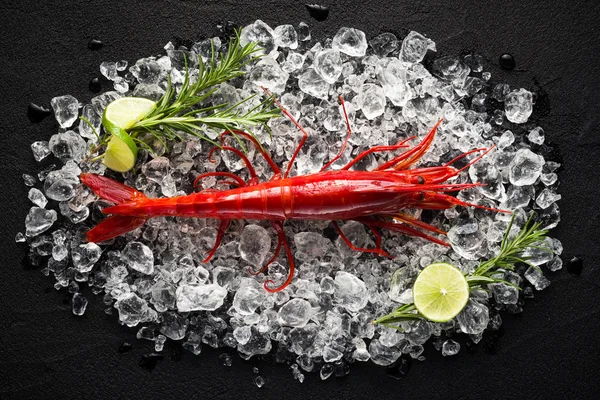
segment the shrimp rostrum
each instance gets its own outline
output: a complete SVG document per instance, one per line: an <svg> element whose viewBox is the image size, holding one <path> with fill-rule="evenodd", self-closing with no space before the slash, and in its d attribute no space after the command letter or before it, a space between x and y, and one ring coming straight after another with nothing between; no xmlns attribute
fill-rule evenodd
<svg viewBox="0 0 600 400"><path fill-rule="evenodd" d="M320 172L299 176L289 176L293 164L308 134L288 112L276 102L286 116L296 125L303 135L285 171L281 171L252 135L242 131L222 132L223 145L212 150L209 156L216 150L233 152L243 160L249 172L248 182L230 172L211 172L199 175L194 184L209 176L222 176L234 187L226 190L204 190L188 195L169 198L148 198L141 192L103 176L92 174L82 174L80 179L100 197L116 204L103 210L109 217L87 232L87 241L102 242L136 229L148 219L161 216L211 218L220 220L215 243L203 262L211 260L232 220L237 219L268 220L278 236L278 242L273 255L266 265L252 274L262 273L284 250L289 264L288 276L284 283L277 287L271 279L263 285L268 292L278 292L290 284L294 275L294 258L283 228L285 220L330 220L342 240L353 250L390 256L381 246L383 230L401 233L422 238L441 245L449 245L431 234L445 235L441 229L404 214L402 210L410 208L436 210L447 209L457 205L491 209L486 207L464 202L449 193L481 185L477 183L452 183L448 182L492 149L476 149L463 154L443 166L411 168L426 152L434 139L440 120L419 143L410 148L408 144L412 137L392 145L374 147L362 152L340 169L329 170L330 166L341 157L347 145L351 130L343 100L340 98L348 130L348 134L338 154L322 168ZM233 133L251 142L273 170L273 176L267 182L260 182L252 165L243 152L226 144L225 138ZM355 247L336 223L340 220L350 220L362 223L370 229L376 240L373 248ZM360 160L371 154L399 151L405 150L369 172L350 169ZM460 170L452 166L455 161L475 152L481 153Z"/></svg>

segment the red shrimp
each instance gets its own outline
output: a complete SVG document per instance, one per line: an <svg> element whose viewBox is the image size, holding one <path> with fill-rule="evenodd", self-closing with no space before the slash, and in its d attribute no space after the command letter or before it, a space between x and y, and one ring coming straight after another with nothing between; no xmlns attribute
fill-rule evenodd
<svg viewBox="0 0 600 400"><path fill-rule="evenodd" d="M268 182L259 182L256 172L247 157L238 149L225 145L225 137L233 133L228 131L221 133L222 146L209 152L209 158L215 150L230 151L238 155L244 162L251 176L248 182L229 172L211 172L198 176L194 184L207 176L221 176L227 178L227 183L238 187L225 190L205 190L193 194L168 198L148 198L141 192L103 176L92 174L81 174L81 180L100 197L117 205L103 209L103 213L112 215L87 232L87 241L102 242L121 235L142 226L148 218L166 216L212 218L220 220L215 243L203 262L211 260L232 220L239 219L269 220L278 236L278 242L273 256L260 270L250 273L254 275L264 272L284 248L289 265L288 277L278 288L272 280L267 280L263 285L268 292L281 291L293 280L295 264L291 249L282 227L286 220L330 220L343 241L353 250L390 256L381 246L381 229L419 237L441 245L448 246L446 242L426 233L446 234L441 229L406 215L400 211L407 208L439 210L457 206L471 206L494 211L504 211L464 202L446 193L482 185L478 183L446 183L493 149L476 149L461 155L443 166L408 169L423 156L431 144L442 119L430 131L420 143L411 148L406 144L413 136L394 145L373 147L361 153L339 170L325 170L342 156L352 132L343 100L340 96L348 130L348 134L338 154L317 173L290 177L290 170L308 134L291 115L275 100L282 111L304 135L283 173L252 135L241 131L232 132L250 141L275 172ZM368 226L376 239L374 248L355 247L339 227L336 220L353 220ZM356 171L349 168L370 154L394 151L409 148L372 171ZM475 152L483 152L460 170L451 166L455 161Z"/></svg>

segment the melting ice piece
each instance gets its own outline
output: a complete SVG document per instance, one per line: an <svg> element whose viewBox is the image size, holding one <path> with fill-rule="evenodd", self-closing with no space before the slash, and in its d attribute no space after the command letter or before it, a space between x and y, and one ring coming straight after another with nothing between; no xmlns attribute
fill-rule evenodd
<svg viewBox="0 0 600 400"><path fill-rule="evenodd" d="M56 211L52 210L48 210L38 207L32 207L29 212L27 216L25 221L26 231L26 235L30 237L38 235L43 232L49 229L57 219L57 215Z"/></svg>
<svg viewBox="0 0 600 400"><path fill-rule="evenodd" d="M72 299L72 310L73 314L80 316L84 314L88 304L88 300L81 294L79 293L75 293Z"/></svg>

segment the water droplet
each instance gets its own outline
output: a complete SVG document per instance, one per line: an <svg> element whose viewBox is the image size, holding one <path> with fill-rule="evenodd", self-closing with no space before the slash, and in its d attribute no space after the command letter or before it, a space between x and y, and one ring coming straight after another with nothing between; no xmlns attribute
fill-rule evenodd
<svg viewBox="0 0 600 400"><path fill-rule="evenodd" d="M409 356L403 355L402 357L386 368L386 374L396 379L401 379L405 377L410 370L411 366L411 360Z"/></svg>
<svg viewBox="0 0 600 400"><path fill-rule="evenodd" d="M317 4L307 4L306 7L311 17L318 21L324 21L328 18L329 12L329 7Z"/></svg>
<svg viewBox="0 0 600 400"><path fill-rule="evenodd" d="M34 123L39 123L44 119L52 114L51 110L33 103L30 103L28 107L27 115L30 121Z"/></svg>
<svg viewBox="0 0 600 400"><path fill-rule="evenodd" d="M499 62L501 67L502 68L508 70L512 70L516 67L516 63L514 58L511 54L505 53L500 56Z"/></svg>
<svg viewBox="0 0 600 400"><path fill-rule="evenodd" d="M104 45L103 42L97 39L93 39L88 42L88 49L89 49L93 51L100 50L103 46Z"/></svg>
<svg viewBox="0 0 600 400"><path fill-rule="evenodd" d="M133 349L133 348L132 344L128 342L125 342L118 348L118 352L122 354L126 353Z"/></svg>
<svg viewBox="0 0 600 400"><path fill-rule="evenodd" d="M100 80L98 77L95 77L91 79L89 83L89 90L94 93L97 93L101 91L102 87Z"/></svg>
<svg viewBox="0 0 600 400"><path fill-rule="evenodd" d="M582 272L583 266L583 261L581 258L577 257L573 257L572 259L568 261L567 266L567 271L572 275L576 276L580 276Z"/></svg>
<svg viewBox="0 0 600 400"><path fill-rule="evenodd" d="M138 364L138 365L143 368L150 372L155 368L158 362L163 360L164 356L160 354L154 353L143 355Z"/></svg>

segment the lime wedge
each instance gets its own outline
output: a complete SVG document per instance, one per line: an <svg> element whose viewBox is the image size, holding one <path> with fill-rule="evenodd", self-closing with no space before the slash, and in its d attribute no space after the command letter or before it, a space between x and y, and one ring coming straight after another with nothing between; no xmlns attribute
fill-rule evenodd
<svg viewBox="0 0 600 400"><path fill-rule="evenodd" d="M136 97L122 97L108 104L104 111L103 120L103 125L108 128L105 123L108 123L114 125L126 130L142 119L146 115L155 108L156 103L153 101L148 99Z"/></svg>
<svg viewBox="0 0 600 400"><path fill-rule="evenodd" d="M103 163L110 169L119 172L126 172L133 168L135 164L137 153L137 147L129 135L123 131L122 132L126 135L120 137L116 135L112 136L107 145L107 148L104 154Z"/></svg>
<svg viewBox="0 0 600 400"><path fill-rule="evenodd" d="M108 143L103 162L109 168L118 172L125 172L131 169L135 165L138 149L134 141L131 137L125 130L132 126L155 108L155 102L144 98L130 97L124 97L116 100L107 105L104 111L102 122L105 129L113 135Z"/></svg>
<svg viewBox="0 0 600 400"><path fill-rule="evenodd" d="M413 288L413 297L415 306L420 313L426 318L435 322L447 322L456 316L467 304L469 297L469 286L462 272L456 267L446 263L434 263L424 268L415 281Z"/></svg>

